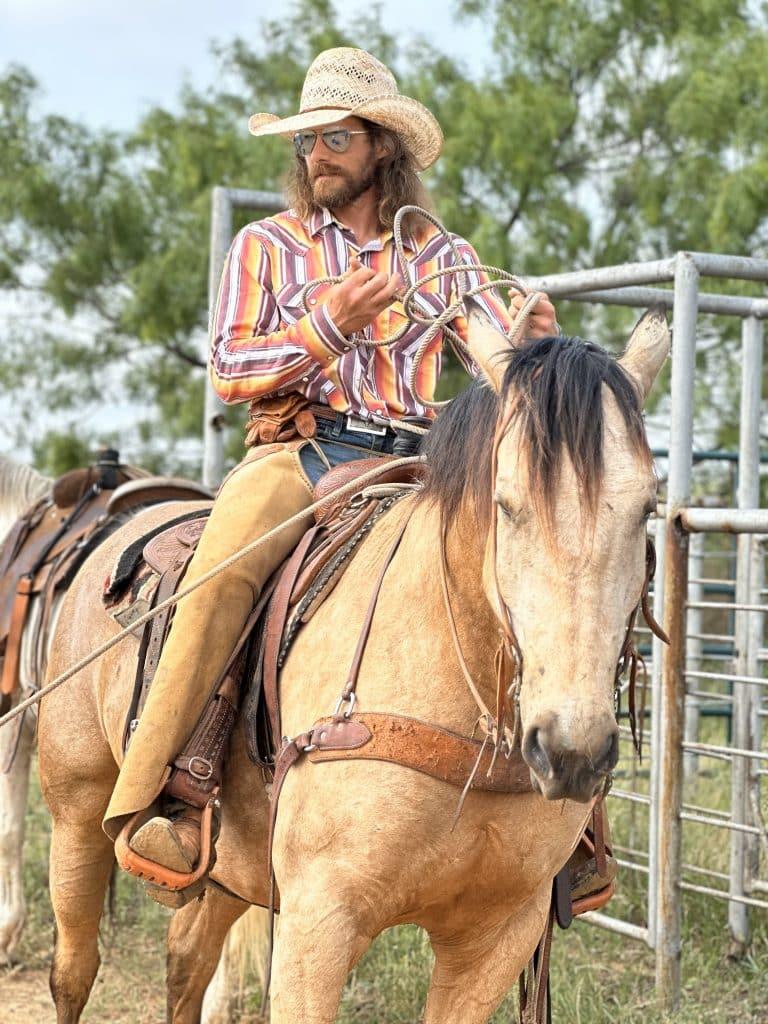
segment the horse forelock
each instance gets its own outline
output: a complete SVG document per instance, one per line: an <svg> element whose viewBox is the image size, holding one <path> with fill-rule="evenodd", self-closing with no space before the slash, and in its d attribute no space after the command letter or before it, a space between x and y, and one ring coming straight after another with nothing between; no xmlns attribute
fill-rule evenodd
<svg viewBox="0 0 768 1024"><path fill-rule="evenodd" d="M501 407L513 403L509 428L515 430L525 448L529 495L538 514L547 528L553 524L557 486L563 454L567 453L577 477L581 501L594 517L602 486L604 438L603 384L609 389L627 429L631 447L645 460L650 461L639 396L634 384L615 358L601 347L576 337L557 337L531 341L510 352L500 395L479 379L457 397L435 423L423 447L431 470L421 498L438 504L446 527L460 515L463 506L469 501L481 532L489 529L494 483L492 476L492 444Z"/></svg>

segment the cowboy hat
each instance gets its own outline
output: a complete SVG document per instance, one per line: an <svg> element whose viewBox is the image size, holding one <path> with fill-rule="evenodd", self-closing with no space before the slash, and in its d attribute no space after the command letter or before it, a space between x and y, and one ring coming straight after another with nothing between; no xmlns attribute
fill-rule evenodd
<svg viewBox="0 0 768 1024"><path fill-rule="evenodd" d="M395 77L383 63L364 50L347 47L339 47L322 51L312 63L307 73L301 95L300 113L286 118L266 113L255 113L249 120L249 131L256 136L280 134L291 137L298 131L331 123L353 115L381 125L397 134L411 154L418 168L423 170L435 162L442 148L443 134L435 118L420 102L399 93Z"/></svg>

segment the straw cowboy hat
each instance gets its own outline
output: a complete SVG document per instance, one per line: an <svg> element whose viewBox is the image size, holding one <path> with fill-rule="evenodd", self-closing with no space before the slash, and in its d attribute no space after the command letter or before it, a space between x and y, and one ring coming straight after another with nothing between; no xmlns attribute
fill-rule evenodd
<svg viewBox="0 0 768 1024"><path fill-rule="evenodd" d="M331 123L352 115L369 120L391 130L399 136L413 157L418 169L425 169L435 162L442 148L443 134L435 118L420 102L399 93L395 77L383 63L364 50L347 47L338 47L321 52L312 63L306 75L301 97L299 114L285 118L266 113L256 113L249 119L249 131L256 136L280 134L291 137L298 131Z"/></svg>

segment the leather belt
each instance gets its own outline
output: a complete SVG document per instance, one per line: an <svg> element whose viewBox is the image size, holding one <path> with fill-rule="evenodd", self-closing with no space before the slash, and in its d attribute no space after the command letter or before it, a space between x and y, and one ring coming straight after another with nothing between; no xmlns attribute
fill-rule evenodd
<svg viewBox="0 0 768 1024"><path fill-rule="evenodd" d="M388 436L394 438L397 434L392 428L384 424L378 424L350 413L337 412L324 405L318 404L311 404L308 410L325 425L330 425L338 431L368 434L374 436Z"/></svg>

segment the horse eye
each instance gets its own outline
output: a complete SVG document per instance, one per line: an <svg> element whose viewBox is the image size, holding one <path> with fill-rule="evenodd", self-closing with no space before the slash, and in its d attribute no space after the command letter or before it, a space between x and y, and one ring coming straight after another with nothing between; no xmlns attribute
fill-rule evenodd
<svg viewBox="0 0 768 1024"><path fill-rule="evenodd" d="M507 520L515 520L519 514L519 510L514 509L507 503L503 497L496 495L494 499L497 506Z"/></svg>

